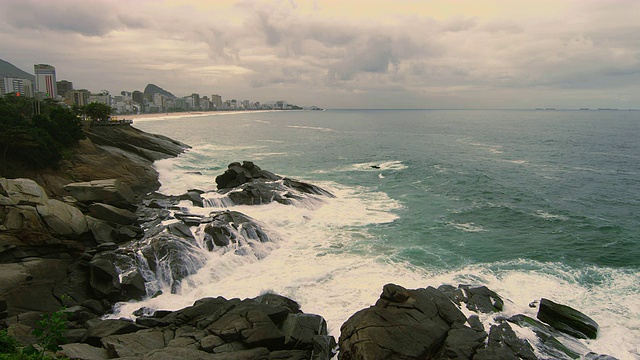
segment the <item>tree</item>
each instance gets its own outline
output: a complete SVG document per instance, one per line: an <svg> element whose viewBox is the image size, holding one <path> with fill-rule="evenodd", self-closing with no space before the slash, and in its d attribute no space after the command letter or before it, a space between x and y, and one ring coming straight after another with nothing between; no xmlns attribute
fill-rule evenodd
<svg viewBox="0 0 640 360"><path fill-rule="evenodd" d="M95 121L107 121L112 113L112 108L106 104L93 102L85 106L85 114L91 119Z"/></svg>
<svg viewBox="0 0 640 360"><path fill-rule="evenodd" d="M44 101L36 103L33 98L20 97L10 94L0 98L0 175L6 174L8 164L16 165L34 168L56 167L61 159L63 150L74 146L84 137L80 118L70 110L53 101ZM39 114L34 115L36 107L40 109Z"/></svg>

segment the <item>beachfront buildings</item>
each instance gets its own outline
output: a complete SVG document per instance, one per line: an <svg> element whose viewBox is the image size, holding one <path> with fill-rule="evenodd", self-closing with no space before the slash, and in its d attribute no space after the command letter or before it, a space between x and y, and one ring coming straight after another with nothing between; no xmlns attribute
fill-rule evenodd
<svg viewBox="0 0 640 360"><path fill-rule="evenodd" d="M222 109L223 104L222 102L222 98L220 95L214 94L212 95L211 96L211 100L213 109L217 109L218 110Z"/></svg>
<svg viewBox="0 0 640 360"><path fill-rule="evenodd" d="M46 64L35 64L34 67L36 86L35 92L42 94L43 98L49 98L54 99L57 97L56 78L55 68L53 66Z"/></svg>
<svg viewBox="0 0 640 360"><path fill-rule="evenodd" d="M69 81L65 80L60 80L62 81L57 81L56 84L57 94L65 98L67 97L67 93L72 90L73 90L73 83Z"/></svg>
<svg viewBox="0 0 640 360"><path fill-rule="evenodd" d="M24 96L33 97L33 85L31 81L27 79L10 77L2 77L0 80L0 96L5 95L11 93L15 93L19 96Z"/></svg>

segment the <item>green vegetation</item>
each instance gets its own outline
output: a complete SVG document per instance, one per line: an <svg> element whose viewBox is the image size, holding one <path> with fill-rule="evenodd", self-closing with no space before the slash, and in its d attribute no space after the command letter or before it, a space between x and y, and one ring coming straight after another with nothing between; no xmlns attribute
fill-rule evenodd
<svg viewBox="0 0 640 360"><path fill-rule="evenodd" d="M55 357L44 355L48 351L54 354L58 351L63 349L59 346L67 341L63 335L67 328L67 308L63 305L59 310L50 314L41 314L41 320L37 322L37 328L31 333L38 338L38 348L32 345L22 348L21 344L4 330L0 331L0 360L34 360L55 359ZM63 302L68 298L66 295L62 297Z"/></svg>
<svg viewBox="0 0 640 360"><path fill-rule="evenodd" d="M3 329L0 333L0 354L12 354L18 352L20 345L18 341L13 338Z"/></svg>
<svg viewBox="0 0 640 360"><path fill-rule="evenodd" d="M56 167L59 163L65 150L72 148L84 137L82 130L82 120L74 111L48 99L37 102L32 98L16 96L12 93L0 98L0 175L6 175L8 164L32 168Z"/></svg>
<svg viewBox="0 0 640 360"><path fill-rule="evenodd" d="M109 106L105 104L93 102L85 106L84 111L87 117L95 121L107 121L111 114L113 109Z"/></svg>

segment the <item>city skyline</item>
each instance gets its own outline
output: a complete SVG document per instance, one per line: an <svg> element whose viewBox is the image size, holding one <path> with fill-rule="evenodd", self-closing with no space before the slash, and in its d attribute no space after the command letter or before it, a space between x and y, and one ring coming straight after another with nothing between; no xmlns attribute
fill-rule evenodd
<svg viewBox="0 0 640 360"><path fill-rule="evenodd" d="M4 11L0 16L0 43L6 51L1 58L25 70L39 63L55 65L58 79L73 81L75 87L98 91L105 89L114 94L143 88L152 83L178 94L224 94L225 98L272 100L286 99L292 103L335 108L529 108L544 107L567 108L640 108L640 40L636 35L640 30L636 19L640 9L640 3L628 0L600 1L467 1L354 1L346 4L330 1L222 1L210 2L144 1L133 3L61 0L55 3L2 0Z"/></svg>

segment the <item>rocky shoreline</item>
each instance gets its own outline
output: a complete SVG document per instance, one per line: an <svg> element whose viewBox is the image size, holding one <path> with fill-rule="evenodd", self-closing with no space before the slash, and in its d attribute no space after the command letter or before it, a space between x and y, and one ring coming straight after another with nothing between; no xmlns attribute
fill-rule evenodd
<svg viewBox="0 0 640 360"><path fill-rule="evenodd" d="M537 319L519 315L506 318L500 314L504 303L499 295L482 286L448 285L411 290L392 284L385 285L378 303L353 315L342 327L339 344L327 332L326 321L319 315L302 313L296 301L270 293L251 299L203 298L189 307L175 311L139 309L135 319L101 319L117 302L156 296L163 291L179 292L181 280L197 271L204 261L197 249L261 257L260 245L272 241L260 222L238 212L217 208L227 205L257 205L274 201L293 206L298 202L319 205L333 194L319 187L264 170L251 162L233 163L216 180L219 190L208 193L194 188L181 196L165 196L154 192L160 186L152 162L181 154L188 146L162 136L147 134L129 126L91 128L73 155L58 172L42 172L17 179L0 178L0 327L24 345L38 343L32 332L42 315L67 308L66 342L59 355L74 359L100 359L117 358L140 359L330 359L337 355L338 359L615 359L590 352L579 339L596 338L599 325L582 313L544 298L531 305L539 307ZM198 207L213 207L207 215L188 213L182 202ZM461 308L468 312L492 315L484 325L477 315L465 316Z"/></svg>

